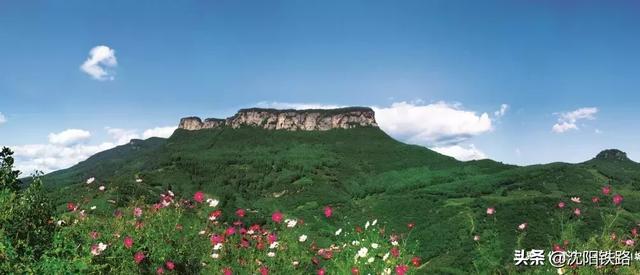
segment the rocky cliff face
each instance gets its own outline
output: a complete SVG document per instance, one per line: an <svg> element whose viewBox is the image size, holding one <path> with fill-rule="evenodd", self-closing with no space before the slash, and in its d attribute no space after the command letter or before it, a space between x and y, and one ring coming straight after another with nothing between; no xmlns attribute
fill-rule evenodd
<svg viewBox="0 0 640 275"><path fill-rule="evenodd" d="M197 130L223 127L238 128L244 126L258 127L271 130L308 131L312 131L317 130L321 131L339 128L346 129L367 126L377 127L373 109L362 107L350 107L347 108L320 110L311 109L307 110L283 110L256 108L246 109L242 109L233 116L226 119L207 118L203 121L197 117L189 117L181 119L179 128L189 130Z"/></svg>

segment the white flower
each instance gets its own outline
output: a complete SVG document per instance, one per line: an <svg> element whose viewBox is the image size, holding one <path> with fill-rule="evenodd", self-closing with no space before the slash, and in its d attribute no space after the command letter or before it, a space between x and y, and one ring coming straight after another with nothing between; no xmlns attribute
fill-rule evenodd
<svg viewBox="0 0 640 275"><path fill-rule="evenodd" d="M527 225L527 223L523 223L519 225L518 224L518 229L521 230L522 230L526 229Z"/></svg>
<svg viewBox="0 0 640 275"><path fill-rule="evenodd" d="M342 228L341 228L339 229L335 232L336 237L337 236L340 235L342 231Z"/></svg>
<svg viewBox="0 0 640 275"><path fill-rule="evenodd" d="M209 199L206 200L208 203L210 207L216 207L219 203L219 201L218 200L209 198Z"/></svg>
<svg viewBox="0 0 640 275"><path fill-rule="evenodd" d="M353 240L351 244L355 246L359 245L361 243L359 241L355 240L354 241Z"/></svg>
<svg viewBox="0 0 640 275"><path fill-rule="evenodd" d="M95 181L95 177L92 177L86 180L86 184L90 184L94 182Z"/></svg>
<svg viewBox="0 0 640 275"><path fill-rule="evenodd" d="M371 225L374 226L376 225L378 220L376 218L372 223Z"/></svg>
<svg viewBox="0 0 640 275"><path fill-rule="evenodd" d="M140 183L144 181L143 180L139 178L135 180L136 183Z"/></svg>
<svg viewBox="0 0 640 275"><path fill-rule="evenodd" d="M213 249L216 250L220 250L223 246L223 244L221 243L217 243L214 247Z"/></svg>
<svg viewBox="0 0 640 275"><path fill-rule="evenodd" d="M363 258L367 256L368 250L366 247L362 247L362 249L361 247L357 253L357 256L361 258Z"/></svg>
<svg viewBox="0 0 640 275"><path fill-rule="evenodd" d="M170 196L174 197L176 195L170 190L167 191L167 192Z"/></svg>
<svg viewBox="0 0 640 275"><path fill-rule="evenodd" d="M269 257L275 257L275 252L268 252L267 255Z"/></svg>
<svg viewBox="0 0 640 275"><path fill-rule="evenodd" d="M383 274L388 275L392 274L391 273L391 268L385 268L383 272Z"/></svg>
<svg viewBox="0 0 640 275"><path fill-rule="evenodd" d="M561 275L565 274L565 272L563 268L558 268L557 270L557 274Z"/></svg>
<svg viewBox="0 0 640 275"><path fill-rule="evenodd" d="M374 257L370 257L367 261L369 263L373 263L374 261Z"/></svg>
<svg viewBox="0 0 640 275"><path fill-rule="evenodd" d="M299 265L299 261L293 261L292 264L294 266L298 266Z"/></svg>
<svg viewBox="0 0 640 275"><path fill-rule="evenodd" d="M252 235L255 233L254 230L249 230L248 229L247 234Z"/></svg>
<svg viewBox="0 0 640 275"><path fill-rule="evenodd" d="M205 230L201 230L201 232L200 230L198 234L201 235L203 235L207 232Z"/></svg>
<svg viewBox="0 0 640 275"><path fill-rule="evenodd" d="M60 226L66 222L63 220L58 220L57 223L58 226Z"/></svg>
<svg viewBox="0 0 640 275"><path fill-rule="evenodd" d="M93 206L89 209L94 210L96 209L96 206Z"/></svg>
<svg viewBox="0 0 640 275"><path fill-rule="evenodd" d="M376 243L372 243L371 246L373 249L377 249L379 246L380 245Z"/></svg>
<svg viewBox="0 0 640 275"><path fill-rule="evenodd" d="M107 246L107 245L101 242L98 244L98 248L101 252L102 251L106 250Z"/></svg>
<svg viewBox="0 0 640 275"><path fill-rule="evenodd" d="M390 255L390 253L388 252L383 256L382 260L385 261L387 260Z"/></svg>
<svg viewBox="0 0 640 275"><path fill-rule="evenodd" d="M274 249L278 247L279 243L278 242L275 242L271 243L269 247L270 249Z"/></svg>
<svg viewBox="0 0 640 275"><path fill-rule="evenodd" d="M581 203L581 201L580 197L571 197L571 198L570 200L575 203Z"/></svg>
<svg viewBox="0 0 640 275"><path fill-rule="evenodd" d="M298 240L300 241L298 242L305 242L307 239L307 235L301 235Z"/></svg>
<svg viewBox="0 0 640 275"><path fill-rule="evenodd" d="M105 190L105 186L100 186L99 189L100 191L104 191Z"/></svg>
<svg viewBox="0 0 640 275"><path fill-rule="evenodd" d="M394 246L398 246L399 245L397 241L393 241L390 243Z"/></svg>
<svg viewBox="0 0 640 275"><path fill-rule="evenodd" d="M214 259L217 259L221 256L217 253L213 253L212 255L211 253L211 257Z"/></svg>
<svg viewBox="0 0 640 275"><path fill-rule="evenodd" d="M291 220L285 220L286 223L288 228L292 228L296 226L297 222L297 220L293 219Z"/></svg>
<svg viewBox="0 0 640 275"><path fill-rule="evenodd" d="M368 229L369 225L370 227L370 223L368 220L365 225L365 230Z"/></svg>

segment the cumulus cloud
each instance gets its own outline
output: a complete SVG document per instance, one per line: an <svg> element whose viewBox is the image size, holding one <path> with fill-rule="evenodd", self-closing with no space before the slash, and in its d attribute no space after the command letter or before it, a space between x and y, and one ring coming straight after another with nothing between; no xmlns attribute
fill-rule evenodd
<svg viewBox="0 0 640 275"><path fill-rule="evenodd" d="M0 124L6 123L7 120L5 116L0 112Z"/></svg>
<svg viewBox="0 0 640 275"><path fill-rule="evenodd" d="M89 53L89 57L87 59L80 67L82 71L88 74L93 78L100 81L109 80L113 80L114 78L113 71L109 69L117 67L117 62L115 54L115 50L103 45L99 45L91 49Z"/></svg>
<svg viewBox="0 0 640 275"><path fill-rule="evenodd" d="M174 126L168 126L166 127L158 127L150 129L145 130L143 133L143 139L147 139L151 137L156 137L167 138L171 136L173 132L178 128Z"/></svg>
<svg viewBox="0 0 640 275"><path fill-rule="evenodd" d="M498 118L503 117L506 113L509 108L509 105L507 104L501 104L500 109L494 112L494 116Z"/></svg>
<svg viewBox="0 0 640 275"><path fill-rule="evenodd" d="M68 129L58 133L51 133L48 135L48 139L51 144L62 145L70 145L78 143L87 140L91 137L91 133L88 131L80 129Z"/></svg>
<svg viewBox="0 0 640 275"><path fill-rule="evenodd" d="M108 139L100 143L94 144L87 144L92 135L89 131L77 129L70 129L62 131L58 133L51 133L48 138L49 142L44 144L29 144L25 145L11 146L15 153L16 167L25 174L29 174L35 171L42 171L46 173L57 170L67 168L80 162L99 152L110 149L116 146L126 144L132 139L155 137L169 137L176 127L158 127L147 129L141 132L134 129L129 129L105 127Z"/></svg>
<svg viewBox="0 0 640 275"><path fill-rule="evenodd" d="M460 144L475 136L492 131L492 121L488 113L479 114L473 111L463 109L461 104L453 103L439 102L428 104L421 100L416 100L411 102L397 102L387 107L372 106L376 114L376 120L380 128L394 138L410 143L423 145L441 153L461 160L482 159L488 157L473 145L467 146ZM261 102L256 105L265 108L296 109L328 109L346 107L341 105L309 103ZM493 114L497 116L503 116L510 107L506 104L502 104L500 109Z"/></svg>
<svg viewBox="0 0 640 275"><path fill-rule="evenodd" d="M486 133L492 130L492 121L487 113L477 114L476 112L462 109L459 104L452 104L440 102L424 105L402 102L397 102L388 107L374 107L376 114L376 119L381 129L395 137L413 143L432 147L458 144L480 134Z"/></svg>
<svg viewBox="0 0 640 275"><path fill-rule="evenodd" d="M595 115L598 111L598 109L594 107L587 107L585 108L580 108L576 110L569 112L560 113L556 124L553 125L552 131L556 133L563 133L570 130L578 130L579 128L577 124L580 120L593 120L596 118Z"/></svg>
<svg viewBox="0 0 640 275"><path fill-rule="evenodd" d="M465 147L461 145L446 146L438 147L432 147L431 149L439 153L453 157L459 160L465 161L472 160L485 159L487 158L486 154L479 150L472 144L468 145L470 146Z"/></svg>

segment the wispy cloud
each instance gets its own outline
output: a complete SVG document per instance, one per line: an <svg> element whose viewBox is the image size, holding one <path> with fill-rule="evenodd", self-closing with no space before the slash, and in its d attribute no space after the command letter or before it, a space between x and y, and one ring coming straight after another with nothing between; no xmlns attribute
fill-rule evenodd
<svg viewBox="0 0 640 275"><path fill-rule="evenodd" d="M95 47L90 50L88 59L79 67L82 71L88 74L93 78L100 81L109 80L114 80L114 71L109 69L117 67L117 62L115 54L115 50L108 47L108 46L101 45Z"/></svg>
<svg viewBox="0 0 640 275"><path fill-rule="evenodd" d="M7 120L5 116L0 112L0 124L3 124L7 122Z"/></svg>
<svg viewBox="0 0 640 275"><path fill-rule="evenodd" d="M506 113L508 110L510 106L507 104L501 104L500 109L494 112L494 116L497 118L503 117Z"/></svg>
<svg viewBox="0 0 640 275"><path fill-rule="evenodd" d="M595 107L586 107L584 108L580 108L576 110L569 112L560 113L556 124L553 124L552 131L556 133L563 133L567 131L574 130L578 130L579 128L577 124L580 120L593 120L596 118L595 115L599 110Z"/></svg>

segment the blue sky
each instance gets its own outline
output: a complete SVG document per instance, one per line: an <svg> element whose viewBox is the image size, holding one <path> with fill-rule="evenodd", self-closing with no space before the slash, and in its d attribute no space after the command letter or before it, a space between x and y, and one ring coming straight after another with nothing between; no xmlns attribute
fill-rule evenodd
<svg viewBox="0 0 640 275"><path fill-rule="evenodd" d="M21 168L52 170L68 166L92 153L123 142L126 138L168 134L182 116L227 116L244 106L360 105L376 107L385 122L384 129L400 140L420 144L463 158L484 156L507 163L528 164L558 161L578 162L588 159L604 148L619 148L640 161L638 114L640 79L640 2L634 1L414 1L233 1L28 1L1 1L0 9L0 144L15 147ZM107 71L103 79L97 79L81 69L93 48L103 45L114 61L92 64ZM564 125L562 132L552 131L555 124ZM504 103L509 106L503 114L496 113Z"/></svg>

